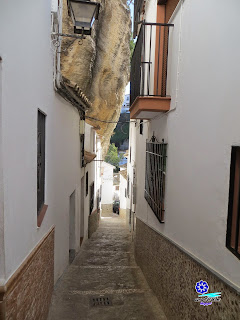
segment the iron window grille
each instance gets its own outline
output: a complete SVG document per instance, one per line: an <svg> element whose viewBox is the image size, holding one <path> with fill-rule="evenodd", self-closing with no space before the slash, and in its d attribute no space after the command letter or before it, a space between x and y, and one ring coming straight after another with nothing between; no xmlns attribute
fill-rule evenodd
<svg viewBox="0 0 240 320"><path fill-rule="evenodd" d="M85 163L84 152L84 146L85 148L84 143L85 139L84 134L82 134L80 135L81 151L81 167L85 167Z"/></svg>
<svg viewBox="0 0 240 320"><path fill-rule="evenodd" d="M155 137L153 136L150 141L146 143L146 163L145 186L145 198L147 202L156 216L160 223L164 223L164 213L165 209L164 205L165 191L166 161L167 157L167 145L162 139L162 143L159 143Z"/></svg>
<svg viewBox="0 0 240 320"><path fill-rule="evenodd" d="M226 246L232 253L240 259L240 147L232 147L231 157L230 176L229 194L228 213L227 227Z"/></svg>
<svg viewBox="0 0 240 320"><path fill-rule="evenodd" d="M41 209L44 204L45 192L45 128L46 116L42 112L38 110L38 122L37 149L37 213L38 215Z"/></svg>
<svg viewBox="0 0 240 320"><path fill-rule="evenodd" d="M86 198L88 194L88 172L86 172Z"/></svg>
<svg viewBox="0 0 240 320"><path fill-rule="evenodd" d="M143 120L140 120L140 134L143 135Z"/></svg>
<svg viewBox="0 0 240 320"><path fill-rule="evenodd" d="M94 207L94 182L93 182L90 187L90 210L89 214L91 215L92 212Z"/></svg>

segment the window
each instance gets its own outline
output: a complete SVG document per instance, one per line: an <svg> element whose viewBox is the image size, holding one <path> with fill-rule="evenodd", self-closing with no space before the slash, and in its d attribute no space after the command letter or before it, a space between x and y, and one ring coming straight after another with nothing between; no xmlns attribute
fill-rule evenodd
<svg viewBox="0 0 240 320"><path fill-rule="evenodd" d="M140 120L140 134L143 135L143 120Z"/></svg>
<svg viewBox="0 0 240 320"><path fill-rule="evenodd" d="M86 197L88 194L88 172L86 172Z"/></svg>
<svg viewBox="0 0 240 320"><path fill-rule="evenodd" d="M90 210L89 214L91 215L92 212L94 207L94 182L93 182L90 187Z"/></svg>
<svg viewBox="0 0 240 320"><path fill-rule="evenodd" d="M129 199L129 194L130 184L130 180L128 175L127 178L127 196Z"/></svg>
<svg viewBox="0 0 240 320"><path fill-rule="evenodd" d="M40 212L44 204L45 196L45 124L46 116L40 111L38 111L38 121L37 148L37 214L39 215Z"/></svg>
<svg viewBox="0 0 240 320"><path fill-rule="evenodd" d="M85 167L84 150L84 143L85 137L84 139L84 134L81 134L80 136L81 150L81 167Z"/></svg>
<svg viewBox="0 0 240 320"><path fill-rule="evenodd" d="M231 159L230 174L229 196L228 213L227 229L226 246L233 254L240 258L240 147L232 147Z"/></svg>
<svg viewBox="0 0 240 320"><path fill-rule="evenodd" d="M166 165L166 158L167 144L163 142L161 143L156 142L156 138L153 136L150 142L146 142L146 162L145 185L145 198L149 205L160 222L160 223L164 223L164 210L165 183Z"/></svg>

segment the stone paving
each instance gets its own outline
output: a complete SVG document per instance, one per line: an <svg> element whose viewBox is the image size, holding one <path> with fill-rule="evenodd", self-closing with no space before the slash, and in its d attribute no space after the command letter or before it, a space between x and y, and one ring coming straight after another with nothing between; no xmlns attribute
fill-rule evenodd
<svg viewBox="0 0 240 320"><path fill-rule="evenodd" d="M130 235L124 220L120 219L117 215L112 214L109 216L101 219L100 226L93 236L84 243L79 253L73 262L66 271L56 285L49 314L48 320L122 320L167 320L157 299L149 287L140 269L135 263L133 251L133 246ZM108 298L109 304L105 305L101 305L103 298ZM93 300L93 299L95 299L95 306Z"/></svg>

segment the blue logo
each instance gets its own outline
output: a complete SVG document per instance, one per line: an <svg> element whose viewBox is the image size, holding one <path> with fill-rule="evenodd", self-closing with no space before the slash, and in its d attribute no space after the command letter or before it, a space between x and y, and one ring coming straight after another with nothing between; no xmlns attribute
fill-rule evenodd
<svg viewBox="0 0 240 320"><path fill-rule="evenodd" d="M200 281L196 283L195 290L196 288L197 293L203 294L208 292L209 288L208 283L206 281L200 280Z"/></svg>
<svg viewBox="0 0 240 320"><path fill-rule="evenodd" d="M220 302L221 298L221 292L209 293L208 294L209 287L208 283L206 281L200 280L200 281L196 283L195 289L198 294L200 294L196 300L195 298L195 302L200 302L200 305L209 306L207 305L212 305L212 302Z"/></svg>

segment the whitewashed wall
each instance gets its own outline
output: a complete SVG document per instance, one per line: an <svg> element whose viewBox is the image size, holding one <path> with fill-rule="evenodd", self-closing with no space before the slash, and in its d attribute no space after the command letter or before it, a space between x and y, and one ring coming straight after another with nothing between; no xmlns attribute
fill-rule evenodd
<svg viewBox="0 0 240 320"><path fill-rule="evenodd" d="M127 188L127 181L120 173L120 208L122 209L126 209L126 202L125 191Z"/></svg>
<svg viewBox="0 0 240 320"><path fill-rule="evenodd" d="M4 284L5 274L5 261L4 240L4 193L3 174L3 165L2 144L2 65L0 60L0 286Z"/></svg>
<svg viewBox="0 0 240 320"><path fill-rule="evenodd" d="M113 172L114 166L105 162L102 162L102 199L101 203L104 204L112 204L113 200Z"/></svg>
<svg viewBox="0 0 240 320"><path fill-rule="evenodd" d="M240 54L240 43L237 39L240 33L239 18L240 2L234 0L229 2L200 0L193 1L185 0L183 8L180 6L171 22L175 25L170 34L169 71L168 91L172 96L171 108L176 110L153 121L147 131L148 124L144 124L144 135L140 136L138 128L135 128L137 149L136 153L137 173L137 215L148 224L178 244L191 254L234 284L240 286L239 260L225 247L226 237L231 149L231 145L240 145L240 128L239 124L240 112L239 104L240 70L239 58ZM145 165L145 140L152 136L153 131L160 142L163 137L168 144L165 224L160 224L147 204L144 198L145 170L141 170Z"/></svg>
<svg viewBox="0 0 240 320"><path fill-rule="evenodd" d="M81 175L80 160L79 117L78 112L69 104L55 93L53 89L53 54L50 46L51 20L51 2L47 0L40 1L32 0L26 0L22 2L15 2L0 0L0 55L3 59L2 64L2 101L1 105L2 113L2 155L4 164L4 184L5 262L6 272L4 282L14 273L26 257L53 225L55 225L55 281L60 276L68 264L69 236L69 198L73 191L76 190L76 214L79 214L79 192ZM47 114L46 125L46 179L45 202L49 206L41 226L37 229L37 116L38 108Z"/></svg>
<svg viewBox="0 0 240 320"><path fill-rule="evenodd" d="M86 172L88 172L88 196L84 190L84 196L85 200L84 209L85 213L84 218L85 222L84 227L85 239L88 234L88 217L90 213L90 186L94 181L94 205L93 212L97 207L97 202L98 190L100 193L101 177L101 163L102 151L101 144L100 140L92 126L86 123L85 126L85 150L96 154L96 158L90 163L86 165L85 170L85 185L86 183ZM86 184L85 186L85 191L86 189Z"/></svg>

